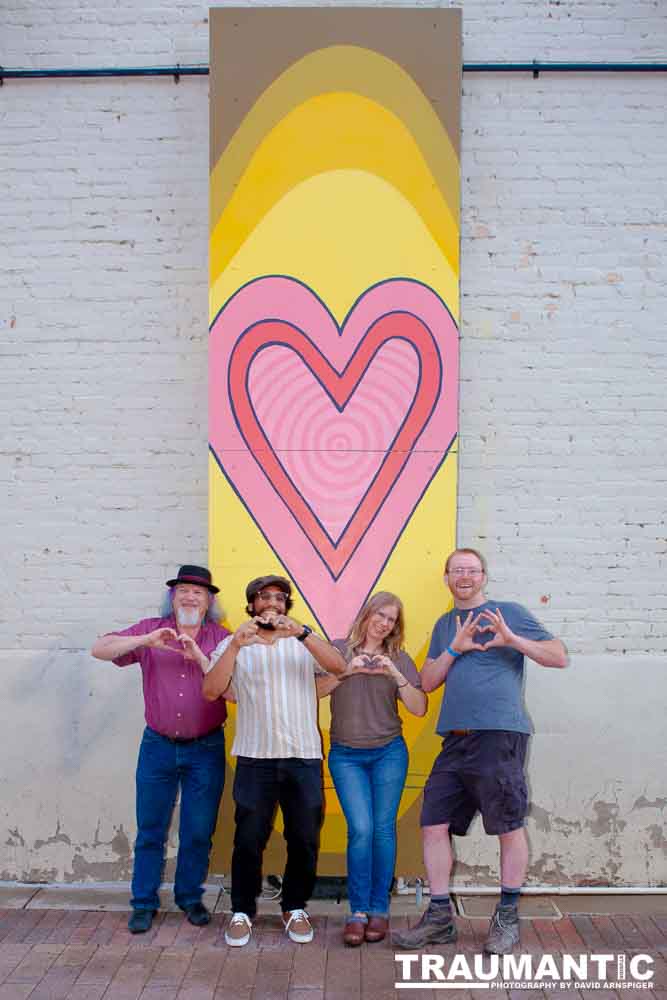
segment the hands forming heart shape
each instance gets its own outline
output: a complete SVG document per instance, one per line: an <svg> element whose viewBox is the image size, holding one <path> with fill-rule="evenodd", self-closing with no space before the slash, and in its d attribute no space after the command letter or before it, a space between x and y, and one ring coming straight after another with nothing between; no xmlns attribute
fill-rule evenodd
<svg viewBox="0 0 667 1000"><path fill-rule="evenodd" d="M475 617L472 609L462 623L460 615L456 615L456 634L451 644L452 648L460 653L474 650L484 652L492 648L512 646L517 638L505 621L500 611L497 607L495 613L487 608ZM481 634L489 631L493 637L485 642L480 642Z"/></svg>
<svg viewBox="0 0 667 1000"><path fill-rule="evenodd" d="M196 642L192 637L184 633L177 634L176 641L181 645L183 653L185 659L196 659L195 651L199 649Z"/></svg>
<svg viewBox="0 0 667 1000"><path fill-rule="evenodd" d="M173 648L173 644L178 638L175 630L169 627L161 627L147 634L143 638L143 645L152 648Z"/></svg>
<svg viewBox="0 0 667 1000"><path fill-rule="evenodd" d="M366 654L362 653L357 655L349 662L345 673L347 676L360 674L364 673L379 676L392 676L396 668L388 656L380 654Z"/></svg>
<svg viewBox="0 0 667 1000"><path fill-rule="evenodd" d="M190 659L195 658L195 652L197 645L194 639L185 633L178 633L173 629L169 627L163 627L153 631L146 636L145 644L150 647L182 652L186 659Z"/></svg>
<svg viewBox="0 0 667 1000"><path fill-rule="evenodd" d="M261 615L257 615L242 624L235 632L235 638L241 646L256 644L272 645L279 638L285 638L298 635L303 631L303 626L285 614L279 614L273 611L266 611Z"/></svg>

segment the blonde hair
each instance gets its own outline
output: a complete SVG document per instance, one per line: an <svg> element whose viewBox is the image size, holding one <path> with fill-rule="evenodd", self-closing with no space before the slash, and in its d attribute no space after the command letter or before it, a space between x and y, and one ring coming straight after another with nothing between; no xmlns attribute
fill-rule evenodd
<svg viewBox="0 0 667 1000"><path fill-rule="evenodd" d="M350 654L355 654L358 649L362 648L366 640L367 627L370 616L386 605L394 605L398 612L396 622L392 630L383 641L382 648L391 658L395 658L402 648L404 643L405 626L404 619L404 610L402 602L395 594L388 592L378 592L370 597L361 609L352 624L346 638L347 647Z"/></svg>

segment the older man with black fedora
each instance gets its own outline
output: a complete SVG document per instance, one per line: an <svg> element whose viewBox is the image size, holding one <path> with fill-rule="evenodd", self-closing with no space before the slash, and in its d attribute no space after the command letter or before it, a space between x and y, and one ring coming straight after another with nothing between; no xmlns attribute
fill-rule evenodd
<svg viewBox="0 0 667 1000"><path fill-rule="evenodd" d="M247 612L251 617L215 649L203 687L205 696L215 700L223 693L237 702L236 732L232 753L237 757L234 791L236 825L231 874L232 917L224 935L227 944L235 948L249 943L262 881L262 856L272 829L277 805L283 814L287 861L282 883L281 906L286 932L292 941L305 944L313 938L313 930L305 907L315 884L320 828L323 816L322 747L317 727L316 673L342 674L347 667L341 653L307 626L287 616L292 604L291 583L283 576L267 575L252 580L246 587Z"/></svg>
<svg viewBox="0 0 667 1000"><path fill-rule="evenodd" d="M223 726L227 715L224 699L206 700L202 693L202 680L209 663L208 657L229 632L219 624L221 613L216 600L218 591L207 568L194 565L182 565L176 577L169 580L161 617L144 619L126 629L102 635L93 645L91 655L123 667L138 663L142 672L146 726L141 744L136 773L136 805L137 827L132 885L132 914L127 925L133 934L148 931L159 906L158 894L163 872L165 843L179 787L181 796L178 852L174 888L175 901L195 926L207 924L211 917L201 899L225 776L225 747Z"/></svg>

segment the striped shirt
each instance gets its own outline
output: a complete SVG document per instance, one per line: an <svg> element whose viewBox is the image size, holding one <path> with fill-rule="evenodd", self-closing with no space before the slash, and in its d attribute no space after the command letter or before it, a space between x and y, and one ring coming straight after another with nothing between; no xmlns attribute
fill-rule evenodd
<svg viewBox="0 0 667 1000"><path fill-rule="evenodd" d="M237 701L236 730L231 753L236 756L267 759L285 758L322 759L321 739L317 725L317 703L315 675L325 673L301 641L289 636L270 644L255 643L241 648L237 654L232 679L233 690ZM212 664L222 655L233 637L228 635L216 648L211 657Z"/></svg>

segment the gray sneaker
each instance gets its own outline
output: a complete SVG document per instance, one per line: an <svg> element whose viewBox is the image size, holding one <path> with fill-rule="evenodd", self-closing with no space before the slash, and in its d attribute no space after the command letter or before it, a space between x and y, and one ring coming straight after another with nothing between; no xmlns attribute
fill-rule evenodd
<svg viewBox="0 0 667 1000"><path fill-rule="evenodd" d="M417 950L431 944L441 944L454 942L457 938L457 931L451 908L443 906L438 907L430 904L417 925L405 932L393 934L392 941L397 947L409 950Z"/></svg>
<svg viewBox="0 0 667 1000"><path fill-rule="evenodd" d="M504 906L499 903L496 907L489 928L489 932L484 947L484 953L501 955L511 953L515 946L519 944L520 936L519 920L517 908L513 906Z"/></svg>

